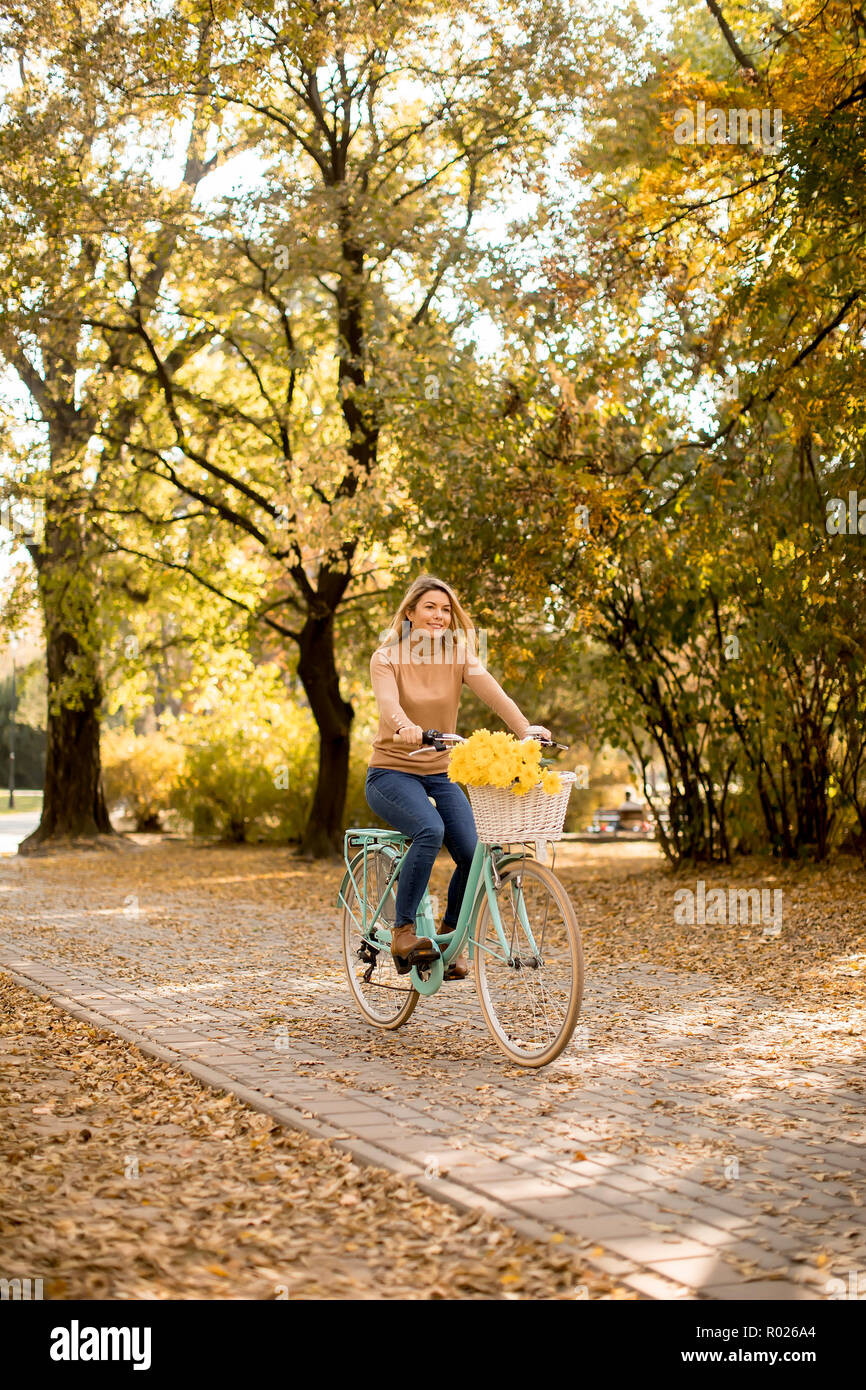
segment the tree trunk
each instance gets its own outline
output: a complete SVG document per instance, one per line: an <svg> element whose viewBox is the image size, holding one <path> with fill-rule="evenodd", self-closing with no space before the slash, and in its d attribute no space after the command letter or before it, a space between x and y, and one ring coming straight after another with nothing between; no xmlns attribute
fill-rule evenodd
<svg viewBox="0 0 866 1390"><path fill-rule="evenodd" d="M62 521L46 521L44 545L30 547L36 565L45 628L48 693L46 765L42 813L39 825L19 846L18 853L26 855L49 842L113 836L102 788L100 753L100 710L102 693L98 670L95 592L83 550L79 525L73 517Z"/></svg>
<svg viewBox="0 0 866 1390"><path fill-rule="evenodd" d="M319 731L319 758L317 782L309 816L301 838L301 852L322 859L342 851L343 824L348 780L351 724L355 714L352 707L340 694L334 647L333 612L321 617L308 617L301 632L298 672Z"/></svg>

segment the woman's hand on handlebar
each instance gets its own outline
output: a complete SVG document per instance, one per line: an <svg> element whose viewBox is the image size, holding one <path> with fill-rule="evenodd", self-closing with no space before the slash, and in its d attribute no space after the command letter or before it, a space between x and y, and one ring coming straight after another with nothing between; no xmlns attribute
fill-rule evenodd
<svg viewBox="0 0 866 1390"><path fill-rule="evenodd" d="M395 735L395 741L414 747L422 746L423 731L420 726L415 724L405 724Z"/></svg>
<svg viewBox="0 0 866 1390"><path fill-rule="evenodd" d="M538 725L530 725L527 730L524 736L524 740L533 738L546 740L552 743L552 736L549 730L542 726Z"/></svg>

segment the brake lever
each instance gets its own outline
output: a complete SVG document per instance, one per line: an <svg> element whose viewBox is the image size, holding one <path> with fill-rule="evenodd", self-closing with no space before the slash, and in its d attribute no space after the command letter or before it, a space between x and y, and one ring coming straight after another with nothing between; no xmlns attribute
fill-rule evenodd
<svg viewBox="0 0 866 1390"><path fill-rule="evenodd" d="M421 747L412 751L408 756L414 756L421 752L432 751L440 752L447 750L450 745L465 741L462 737L456 734L442 734L438 731L430 730L424 730L423 735L424 741Z"/></svg>

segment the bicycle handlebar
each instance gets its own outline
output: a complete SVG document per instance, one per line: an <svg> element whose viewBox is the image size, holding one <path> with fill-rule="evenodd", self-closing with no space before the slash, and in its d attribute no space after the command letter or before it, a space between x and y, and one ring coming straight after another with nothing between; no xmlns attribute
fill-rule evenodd
<svg viewBox="0 0 866 1390"><path fill-rule="evenodd" d="M443 733L434 729L423 730L422 737L422 748L414 750L409 756L413 756L420 752L424 751L425 747L431 747L437 751L444 751L450 745L466 741L463 737L454 733ZM538 738L537 740L543 748L551 748L566 751L569 746L561 744L551 739Z"/></svg>

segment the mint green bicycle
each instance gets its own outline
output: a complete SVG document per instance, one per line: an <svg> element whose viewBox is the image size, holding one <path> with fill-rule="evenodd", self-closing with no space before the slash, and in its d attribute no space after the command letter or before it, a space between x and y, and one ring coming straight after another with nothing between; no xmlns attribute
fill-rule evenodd
<svg viewBox="0 0 866 1390"><path fill-rule="evenodd" d="M495 1042L511 1061L537 1069L558 1057L571 1039L580 1009L583 987L583 951L574 908L556 873L529 853L527 842L515 853L498 844L479 841L474 853L458 921L453 933L437 934L429 892L424 894L416 920L415 934L429 936L439 948L439 959L398 975L390 948L390 930L395 925L396 885L411 837L396 831L373 828L347 830L344 843L345 873L338 898L342 908L342 951L351 992L364 1019L382 1030L396 1030L409 1020L421 996L432 996L440 988L447 965L468 948L482 1014ZM428 729L423 742L440 750L462 739Z"/></svg>

